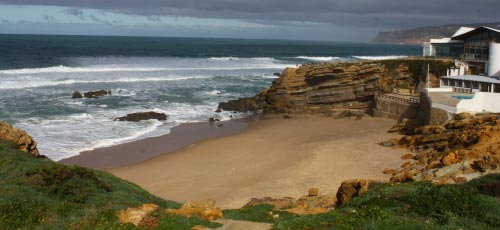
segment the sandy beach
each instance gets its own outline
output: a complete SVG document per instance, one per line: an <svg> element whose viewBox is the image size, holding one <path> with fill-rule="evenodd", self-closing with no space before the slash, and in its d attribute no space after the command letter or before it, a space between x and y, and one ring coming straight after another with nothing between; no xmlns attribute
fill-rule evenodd
<svg viewBox="0 0 500 230"><path fill-rule="evenodd" d="M382 147L376 144L397 136L386 132L396 121L387 119L367 118L360 120L310 117L303 118L262 120L250 123L249 127L241 133L197 142L179 150L163 154L143 162L123 167L108 169L106 171L137 184L156 195L169 200L184 201L200 200L210 198L216 200L217 204L223 208L239 208L252 198L268 196L277 197L299 197L305 194L310 187L318 187L323 194L334 194L343 180L361 178L387 181L388 177L381 172L386 168L395 168L402 164L400 157L406 151Z"/></svg>

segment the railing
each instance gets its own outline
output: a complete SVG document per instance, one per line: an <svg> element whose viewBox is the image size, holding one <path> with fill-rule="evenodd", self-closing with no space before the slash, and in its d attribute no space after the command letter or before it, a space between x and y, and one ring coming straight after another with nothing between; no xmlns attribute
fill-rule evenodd
<svg viewBox="0 0 500 230"><path fill-rule="evenodd" d="M407 98L403 97L395 96L385 94L383 95L379 95L379 97L386 99L395 101L400 102L407 104L420 104L420 98L412 97Z"/></svg>
<svg viewBox="0 0 500 230"><path fill-rule="evenodd" d="M453 87L453 92L463 93L468 94L473 94L472 89L470 88L465 88Z"/></svg>

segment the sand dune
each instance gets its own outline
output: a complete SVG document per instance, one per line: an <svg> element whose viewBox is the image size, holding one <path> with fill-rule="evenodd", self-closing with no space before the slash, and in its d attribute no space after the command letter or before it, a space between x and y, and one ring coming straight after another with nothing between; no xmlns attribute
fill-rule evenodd
<svg viewBox="0 0 500 230"><path fill-rule="evenodd" d="M298 197L305 194L309 187L318 187L322 193L334 194L343 180L359 178L386 180L389 176L382 174L383 169L398 167L402 162L400 156L406 153L405 150L397 150L381 147L377 143L398 136L386 132L396 121L386 119L366 118L362 120L356 120L311 117L305 118L263 120L251 123L247 130L235 135L204 141L174 152L165 154L138 164L107 170L115 175L133 182L162 198L179 201L188 201L212 198L223 208L239 208L253 197L262 197L266 196L279 197L287 196Z"/></svg>

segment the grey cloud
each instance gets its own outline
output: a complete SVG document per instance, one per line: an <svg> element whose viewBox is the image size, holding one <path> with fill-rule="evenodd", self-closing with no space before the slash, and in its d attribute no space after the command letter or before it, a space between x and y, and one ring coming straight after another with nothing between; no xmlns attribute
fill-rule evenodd
<svg viewBox="0 0 500 230"><path fill-rule="evenodd" d="M84 17L83 12L77 8L91 8L111 12L145 16L152 21L158 21L159 16L231 19L248 21L277 26L284 24L290 25L294 22L307 22L318 23L335 27L350 27L360 29L394 29L428 25L457 24L485 22L500 21L498 14L500 7L500 0L308 0L172 0L81 0L77 1L59 0L0 0L0 3L20 5L47 5L69 7L68 13L80 18Z"/></svg>

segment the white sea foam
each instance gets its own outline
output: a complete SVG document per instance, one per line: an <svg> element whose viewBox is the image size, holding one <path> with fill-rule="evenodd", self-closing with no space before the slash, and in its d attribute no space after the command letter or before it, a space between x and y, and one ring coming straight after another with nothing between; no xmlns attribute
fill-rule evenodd
<svg viewBox="0 0 500 230"><path fill-rule="evenodd" d="M138 82L175 81L181 80L209 78L211 76L197 76L187 77L183 76L181 77L177 77L155 78L123 78L104 80L106 79L100 80L80 80L70 79L66 80L46 81L6 81L0 82L0 89L14 89L33 88L51 86L65 85L69 85L83 83L112 83L121 82L125 83Z"/></svg>
<svg viewBox="0 0 500 230"><path fill-rule="evenodd" d="M236 61L240 60L240 58L234 57L213 57L209 58L209 60L216 61Z"/></svg>
<svg viewBox="0 0 500 230"><path fill-rule="evenodd" d="M339 57L325 56L299 56L295 58L308 60L315 61L324 61L336 61L341 60L343 59Z"/></svg>
<svg viewBox="0 0 500 230"><path fill-rule="evenodd" d="M394 59L405 58L409 56L403 56L391 55L389 56L353 56L354 58L364 60L387 60Z"/></svg>

